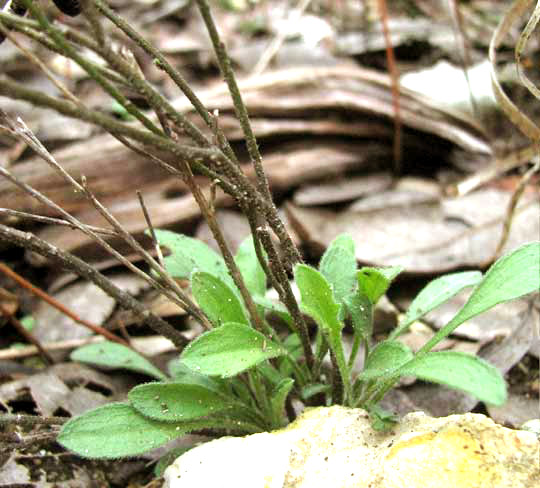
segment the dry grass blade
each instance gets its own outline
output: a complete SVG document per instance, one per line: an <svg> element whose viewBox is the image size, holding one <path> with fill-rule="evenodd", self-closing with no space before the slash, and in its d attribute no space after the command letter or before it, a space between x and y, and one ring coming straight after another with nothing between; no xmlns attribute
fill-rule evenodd
<svg viewBox="0 0 540 488"><path fill-rule="evenodd" d="M540 99L540 91L530 80L526 75L521 60L521 56L530 37L540 20L540 1L537 1L536 6L518 40L515 47L515 56L518 75L520 80L527 89L538 99Z"/></svg>
<svg viewBox="0 0 540 488"><path fill-rule="evenodd" d="M491 260L487 264L497 259L501 254L506 243L507 243L510 232L511 226L515 216L518 203L524 192L528 183L534 174L540 170L540 160L537 159L535 164L522 176L516 188L513 193L508 206L504 222L500 240Z"/></svg>
<svg viewBox="0 0 540 488"><path fill-rule="evenodd" d="M500 45L502 41L508 33L513 23L519 19L531 4L533 0L516 0L512 6L507 12L500 22L495 31L490 42L489 49L489 58L491 65L491 76L494 94L501 108L511 121L528 137L534 142L540 141L540 130L536 124L526 115L511 101L502 88L498 80L496 72L496 50Z"/></svg>

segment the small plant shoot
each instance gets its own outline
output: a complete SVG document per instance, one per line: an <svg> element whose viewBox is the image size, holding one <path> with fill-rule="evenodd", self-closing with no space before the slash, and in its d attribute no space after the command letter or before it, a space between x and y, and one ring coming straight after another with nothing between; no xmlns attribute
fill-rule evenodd
<svg viewBox="0 0 540 488"><path fill-rule="evenodd" d="M59 174L77 196L76 208L81 211L79 197L83 197L107 220L107 229L92 228L22 180L5 165L0 165L0 173L38 203L40 216L20 212L12 221L54 215L54 222L83 232L157 291L184 310L190 318L187 331L166 320L84 260L30 233L0 222L0 240L35 253L97 285L156 334L171 341L177 349L166 368L161 368L106 330L115 341L87 345L72 352L71 359L99 368L128 370L148 381L133 387L122 403L112 403L87 411L63 424L56 439L63 447L85 458L113 459L138 456L191 433L209 436L244 435L280 429L294 420L303 407L341 405L366 409L376 430L389 429L398 419L380 406L386 394L404 377L413 377L464 392L489 405L503 405L507 396L505 381L497 368L477 356L451 351L435 351L435 347L468 320L496 306L540 290L540 242L529 242L501 257L483 274L478 271L457 272L431 280L416 296L397 324L383 339L373 336L375 307L404 270L400 267L358 267L355 242L349 234L339 235L329 245L317 266L306 264L275 206L254 130L225 45L211 12L209 0L175 3L197 6L233 105L214 97L214 88L200 98L166 56L104 0L52 0L66 16L80 16L80 21L61 26L43 6L48 2L13 0L0 9L0 43L25 38L18 48L36 65L42 63L23 47L31 43L77 64L85 73L83 93L96 93L108 103L88 106L47 72L57 89L45 93L10 77L18 70L10 69L0 77L0 96L20 100L94 125L137 154L140 164L154 164L189 191L221 252L194 238L154 227L179 224L176 216L152 223L143 199L139 194L152 251L132 234L139 226L127 227L101 203L85 177L69 175L23 121L0 109L0 123L3 133L32 149ZM540 128L510 102L496 79L496 50L531 1L518 0L495 31L489 48L494 92L505 114L531 139L533 152L519 150L529 160L537 153ZM415 352L401 337L415 322L466 289L470 293L464 306ZM233 254L214 211L224 200L234 202L246 218L252 233ZM519 58L540 17L540 1L516 46L518 76L537 99L540 94L526 77ZM159 475L178 450L171 446L154 469ZM512 199L516 209L519 194L540 163L525 173ZM220 106L237 116L238 127L219 117ZM509 212L496 256L505 245L512 216ZM163 95L177 90L184 96L178 106ZM156 86L156 68L169 80ZM148 180L155 203L157 180ZM237 152L238 141L244 139L245 151ZM409 122L416 133L421 128L418 121ZM470 139L455 133L449 141ZM464 146L477 146L476 136ZM203 331L192 333L194 321ZM139 257L136 268L128 255ZM121 39L129 39L129 46L120 46ZM133 184L145 179L146 169ZM235 133L234 145L227 137ZM21 164L21 177L28 173ZM210 108L201 99L212 100ZM185 98L193 110L183 106Z"/></svg>
<svg viewBox="0 0 540 488"><path fill-rule="evenodd" d="M210 430L220 434L245 434L280 428L291 420L291 400L296 399L307 405L336 403L368 409L376 429L388 428L396 420L392 414L381 409L378 403L402 376L411 376L464 391L489 404L502 405L506 398L505 382L497 369L478 357L453 351L432 352L432 348L468 319L497 305L540 289L540 242L527 244L500 258L483 276L480 272L453 273L433 280L415 298L397 326L384 341L373 344L373 309L402 270L398 267L387 268L357 267L353 239L345 234L333 240L321 260L319 269L303 264L294 266L294 279L299 291L301 312L313 325L313 365L309 368L302 342L286 303L274 302L266 296L266 277L250 237L241 245L235 259L265 328L258 331L251 322L241 295L222 258L200 241L166 231L156 231L160 244L170 251L164 262L172 277L190 279L193 297L210 320L212 328L192 341L171 364L167 375L130 349L111 342L81 347L72 354L72 359L102 367L123 368L148 375L158 381L137 386L129 393L127 403L113 404L92 410L65 423L58 439L61 444L84 457L109 458L133 456L155 448L176 437L195 431ZM411 324L464 289L474 287L467 302L451 321L434 335L416 354L398 339ZM353 348L349 355L344 352L342 334L347 320L353 327ZM352 372L361 346L365 357L364 370L355 376ZM275 325L275 317L281 318L281 325Z"/></svg>

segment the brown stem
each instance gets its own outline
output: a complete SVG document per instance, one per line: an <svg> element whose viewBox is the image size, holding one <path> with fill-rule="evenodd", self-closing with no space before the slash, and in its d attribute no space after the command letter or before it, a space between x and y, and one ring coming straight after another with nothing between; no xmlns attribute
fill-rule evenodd
<svg viewBox="0 0 540 488"><path fill-rule="evenodd" d="M91 281L113 298L123 307L131 310L156 332L170 339L178 348L182 349L189 342L182 334L162 319L151 312L128 293L123 291L94 268L75 256L52 245L30 233L22 232L4 225L0 224L0 239L17 245L43 256L75 273L79 276Z"/></svg>
<svg viewBox="0 0 540 488"><path fill-rule="evenodd" d="M44 291L30 283L24 278L13 271L3 263L0 262L0 271L36 296L38 297L74 321L91 330L97 334L101 335L114 342L130 347L125 341L109 331L80 317ZM41 346L33 342L33 344L41 350Z"/></svg>
<svg viewBox="0 0 540 488"><path fill-rule="evenodd" d="M224 44L221 39L206 0L196 0L200 12L212 42L220 70L226 82L233 101L235 112L246 140L246 146L256 175L258 191L266 202L269 208L267 215L268 222L276 233L285 250L289 268L296 262L302 261L299 253L283 225L277 214L277 210L274 204L266 175L263 168L261 155L258 148L257 142L250 123L246 106L242 98L232 67L231 61L228 55Z"/></svg>
<svg viewBox="0 0 540 488"><path fill-rule="evenodd" d="M312 374L314 363L314 357L309 338L307 325L302 315L295 297L293 293L284 267L274 247L267 229L259 228L257 230L268 256L270 266L273 272L282 285L282 293L279 298L285 305L292 316L294 325L303 347L306 363L311 374Z"/></svg>
<svg viewBox="0 0 540 488"><path fill-rule="evenodd" d="M194 197L219 247L229 271L242 296L254 327L259 331L264 332L265 328L250 294L246 287L242 276L239 270L217 222L215 218L215 213L211 211L206 200L194 178L190 167L187 162L183 161L185 176L185 181Z"/></svg>

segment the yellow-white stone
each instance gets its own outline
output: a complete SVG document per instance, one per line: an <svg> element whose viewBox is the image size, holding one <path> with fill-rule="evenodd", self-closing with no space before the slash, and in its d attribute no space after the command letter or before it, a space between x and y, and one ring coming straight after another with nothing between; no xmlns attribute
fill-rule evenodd
<svg viewBox="0 0 540 488"><path fill-rule="evenodd" d="M270 433L256 434L242 438L222 438L197 447L178 458L165 472L165 488L229 487L243 488L540 488L540 443L535 433L504 428L483 415L475 414L455 415L443 418L433 418L421 413L409 414L389 432L382 433L372 430L365 410L334 407L309 409L287 428Z"/></svg>

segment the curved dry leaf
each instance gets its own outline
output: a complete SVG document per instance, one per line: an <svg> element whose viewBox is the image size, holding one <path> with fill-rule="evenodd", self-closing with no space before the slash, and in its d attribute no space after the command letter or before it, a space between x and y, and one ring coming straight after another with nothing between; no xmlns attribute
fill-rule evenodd
<svg viewBox="0 0 540 488"><path fill-rule="evenodd" d="M362 211L345 210L341 212L297 207L289 204L287 208L289 221L302 240L312 245L315 252L322 252L337 235L347 233L352 235L356 244L356 257L360 262L377 266L402 265L408 273L443 273L465 266L479 267L491 259L500 236L507 205L512 193L493 189L483 189L457 199L445 198L439 200L431 198L407 204L385 206L380 200L376 208L366 208ZM537 196L533 195L518 208L504 252L530 241L536 240L540 232L539 218L540 206ZM352 207L358 209L359 201ZM392 198L388 196L388 202L392 204Z"/></svg>
<svg viewBox="0 0 540 488"><path fill-rule="evenodd" d="M489 58L491 65L491 75L494 93L496 98L502 109L511 121L528 137L533 141L540 141L540 130L537 125L516 106L505 93L498 80L496 72L496 50L510 30L514 22L519 19L531 4L533 0L516 0L512 6L503 17L493 34L489 47Z"/></svg>
<svg viewBox="0 0 540 488"><path fill-rule="evenodd" d="M346 176L336 180L309 185L305 185L295 192L293 199L295 204L303 206L324 205L349 201L365 196L365 195L378 193L388 189L391 186L393 179L390 173L375 173L371 174L353 177Z"/></svg>
<svg viewBox="0 0 540 488"><path fill-rule="evenodd" d="M515 47L515 56L517 67L518 76L520 80L537 99L540 99L540 92L526 75L521 60L521 56L527 42L540 20L540 2L537 2L537 4L518 40Z"/></svg>

